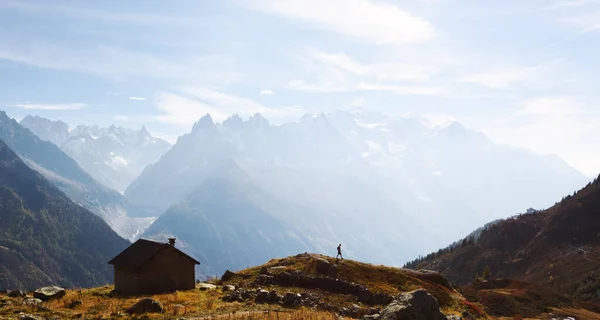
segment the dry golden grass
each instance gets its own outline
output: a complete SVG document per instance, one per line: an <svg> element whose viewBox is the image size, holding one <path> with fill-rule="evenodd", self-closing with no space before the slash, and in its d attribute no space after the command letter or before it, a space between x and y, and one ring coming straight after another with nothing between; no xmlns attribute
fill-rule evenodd
<svg viewBox="0 0 600 320"><path fill-rule="evenodd" d="M189 319L263 319L289 320L302 319L324 320L337 319L332 313L302 309L286 309L277 304L256 304L252 301L242 302L223 302L221 298L225 293L220 289L201 291L197 289L164 294L141 296L129 296L112 294L113 286L106 286L97 288L78 290L68 290L66 296L59 300L48 302L43 305L52 311L46 312L19 305L20 300L13 299L14 303L4 308L0 308L0 318L12 318L20 312L39 314L48 318L55 316L62 319L129 319L126 310L142 298L152 298L162 303L165 312L159 314L149 314L132 318L136 319L175 319L182 317ZM239 271L231 282L251 291L257 288L253 282L262 267L280 267L269 271L276 272L299 270L306 274L316 274L316 258L323 258L337 265L339 279L364 285L371 291L395 295L403 291L409 291L419 288L424 288L437 298L444 313L460 315L463 311L467 311L481 319L487 318L486 314L477 312L478 307L469 303L457 292L429 279L421 278L418 275L402 269L371 265L349 260L341 260L337 261L333 258L315 255L307 255L270 260L266 265ZM326 292L316 289L270 286L266 290L274 290L283 295L287 292L308 292L320 297L320 301L335 308L347 307L357 303L366 310L371 306L359 304L355 296ZM72 301L81 301L81 305L73 306ZM12 299L0 295L0 299Z"/></svg>

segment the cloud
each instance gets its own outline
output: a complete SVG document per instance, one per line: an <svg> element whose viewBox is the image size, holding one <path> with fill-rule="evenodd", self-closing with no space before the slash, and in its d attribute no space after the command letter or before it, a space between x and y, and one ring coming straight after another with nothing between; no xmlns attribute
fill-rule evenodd
<svg viewBox="0 0 600 320"><path fill-rule="evenodd" d="M249 117L257 113L259 113L274 123L278 123L285 121L294 120L307 112L304 108L296 106L273 108L266 107L252 100L245 98L227 94L208 88L200 86L183 87L180 94L165 92L157 94L155 98L156 107L163 113L154 119L162 122L185 126L191 125L201 117L207 113L211 114L213 119L218 122L223 121L233 114L237 114L241 117Z"/></svg>
<svg viewBox="0 0 600 320"><path fill-rule="evenodd" d="M147 99L143 97L131 96L130 95L129 100L144 101Z"/></svg>
<svg viewBox="0 0 600 320"><path fill-rule="evenodd" d="M286 87L294 90L318 93L326 93L360 91L372 91L387 92L405 95L442 95L446 93L445 89L435 86L427 85L426 82L430 82L433 76L439 72L440 65L430 65L426 66L419 64L387 61L370 64L358 62L347 55L342 53L332 54L310 49L307 55L299 57L300 62L303 66L304 74L308 79L294 79L287 82Z"/></svg>
<svg viewBox="0 0 600 320"><path fill-rule="evenodd" d="M553 10L564 9L581 7L593 4L599 4L600 2L599 0L569 0L565 1L559 1L543 9L548 10Z"/></svg>
<svg viewBox="0 0 600 320"><path fill-rule="evenodd" d="M6 60L42 68L61 70L71 70L111 78L121 78L137 76L161 79L175 79L179 81L191 80L201 82L215 84L229 84L237 81L241 78L241 74L235 70L233 58L226 54L217 54L172 57L168 59L149 53L136 51L125 48L100 44L87 45L79 43L74 44L42 41L35 39L26 39L29 41L22 41L18 39L4 39L0 44L0 59ZM95 59L90 59L91 55Z"/></svg>
<svg viewBox="0 0 600 320"><path fill-rule="evenodd" d="M584 113L585 109L582 103L572 98L566 97L544 97L527 100L521 103L522 108L513 114L520 116L535 116L560 117L578 115Z"/></svg>
<svg viewBox="0 0 600 320"><path fill-rule="evenodd" d="M551 88L559 83L563 83L571 80L570 74L565 71L565 62L558 60L543 63L531 66L516 66L491 69L480 73L469 74L458 78L456 82L469 84L473 84L497 90L504 89L511 89L515 87L538 88Z"/></svg>
<svg viewBox="0 0 600 320"><path fill-rule="evenodd" d="M25 103L21 104L12 105L15 107L28 110L44 110L53 111L62 110L66 111L79 110L87 107L87 104L81 103L59 104L38 104Z"/></svg>
<svg viewBox="0 0 600 320"><path fill-rule="evenodd" d="M260 91L260 95L263 96L273 95L274 93L273 91L269 89L265 89Z"/></svg>
<svg viewBox="0 0 600 320"><path fill-rule="evenodd" d="M367 0L239 0L252 9L293 19L303 21L312 26L354 37L377 44L406 44L425 43L432 39L435 33L434 27L426 20L400 8L393 4Z"/></svg>
<svg viewBox="0 0 600 320"><path fill-rule="evenodd" d="M411 63L388 62L369 64L364 64L354 60L347 55L342 53L335 54L314 51L309 54L313 60L329 68L333 68L353 74L362 77L369 77L378 80L389 80L410 81L423 82L428 80L439 71L437 67L432 64L422 65Z"/></svg>
<svg viewBox="0 0 600 320"><path fill-rule="evenodd" d="M580 33L574 36L575 37L583 35L583 34L600 30L600 12L588 12L575 16L568 17L560 19L559 21L573 26L580 29Z"/></svg>
<svg viewBox="0 0 600 320"><path fill-rule="evenodd" d="M89 20L97 20L122 23L127 23L143 25L158 25L162 26L169 25L175 25L188 27L191 25L197 24L198 20L192 17L176 16L170 16L163 14L155 14L140 12L123 12L95 10L84 9L73 5L69 6L54 4L49 5L38 2L4 0L0 3L0 7L32 13L51 14L61 15L72 19Z"/></svg>

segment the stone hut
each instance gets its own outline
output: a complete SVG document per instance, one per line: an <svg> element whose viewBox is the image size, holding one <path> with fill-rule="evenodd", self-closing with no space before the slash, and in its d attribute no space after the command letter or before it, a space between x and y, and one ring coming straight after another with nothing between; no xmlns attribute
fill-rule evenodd
<svg viewBox="0 0 600 320"><path fill-rule="evenodd" d="M195 288L195 267L199 262L175 247L175 238L170 238L168 243L161 243L143 239L138 240L107 263L114 265L114 276L115 292L133 294L151 294L169 292L177 290L189 290Z"/></svg>

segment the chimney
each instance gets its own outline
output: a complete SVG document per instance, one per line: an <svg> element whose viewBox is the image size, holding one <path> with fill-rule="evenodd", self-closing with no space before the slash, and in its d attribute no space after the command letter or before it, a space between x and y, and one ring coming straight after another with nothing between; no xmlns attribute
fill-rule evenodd
<svg viewBox="0 0 600 320"><path fill-rule="evenodd" d="M176 238L169 238L168 241L169 239L169 243L171 246L175 246L175 244Z"/></svg>

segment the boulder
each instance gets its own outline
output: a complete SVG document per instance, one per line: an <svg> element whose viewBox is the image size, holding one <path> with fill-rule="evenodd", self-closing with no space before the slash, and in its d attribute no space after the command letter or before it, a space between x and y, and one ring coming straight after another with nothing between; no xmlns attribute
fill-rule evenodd
<svg viewBox="0 0 600 320"><path fill-rule="evenodd" d="M34 297L39 299L43 301L48 301L54 299L59 299L65 296L67 291L63 288L56 286L47 286L49 287L44 287L36 290L34 293Z"/></svg>
<svg viewBox="0 0 600 320"><path fill-rule="evenodd" d="M222 300L225 302L243 302L244 300L244 299L241 292L237 291L233 291L228 294L224 296L223 296Z"/></svg>
<svg viewBox="0 0 600 320"><path fill-rule="evenodd" d="M24 298L22 301L22 305L31 306L41 306L43 303L43 301L37 298L33 298L29 297L31 298Z"/></svg>
<svg viewBox="0 0 600 320"><path fill-rule="evenodd" d="M329 275L333 267L334 266L327 261L327 260L319 258L320 259L316 259L316 272L319 274L325 275Z"/></svg>
<svg viewBox="0 0 600 320"><path fill-rule="evenodd" d="M409 320L446 320L447 318L440 312L438 301L424 289L419 289L411 292L401 294L394 298L391 304L385 307L380 314L379 320L394 320L398 319Z"/></svg>
<svg viewBox="0 0 600 320"><path fill-rule="evenodd" d="M269 293L268 291L261 289L260 288L257 292L255 300L256 303L265 303L268 301Z"/></svg>
<svg viewBox="0 0 600 320"><path fill-rule="evenodd" d="M19 319L22 320L44 320L44 318L42 317L29 314L27 314L21 313Z"/></svg>
<svg viewBox="0 0 600 320"><path fill-rule="evenodd" d="M233 285L224 285L223 287L222 285L222 290L225 291L235 291L236 289L237 288Z"/></svg>
<svg viewBox="0 0 600 320"><path fill-rule="evenodd" d="M206 283L201 283L197 285L198 289L202 291L211 290L213 290L217 288L217 286L212 284Z"/></svg>
<svg viewBox="0 0 600 320"><path fill-rule="evenodd" d="M283 305L286 307L297 307L301 305L303 301L302 298L301 294L289 292L287 292L284 297L283 300Z"/></svg>
<svg viewBox="0 0 600 320"><path fill-rule="evenodd" d="M283 298L282 296L278 294L275 290L273 290L269 292L269 294L267 300L268 303L275 304L279 303Z"/></svg>
<svg viewBox="0 0 600 320"><path fill-rule="evenodd" d="M227 269L223 275L222 274L221 280L224 281L230 281L236 274L228 270Z"/></svg>
<svg viewBox="0 0 600 320"><path fill-rule="evenodd" d="M14 298L22 298L26 297L26 293L22 291L18 290L14 291L8 290L8 296Z"/></svg>
<svg viewBox="0 0 600 320"><path fill-rule="evenodd" d="M154 313L163 313L163 307L160 302L149 298L145 298L140 300L127 310L127 313L131 315L135 314Z"/></svg>

